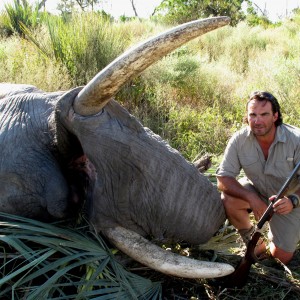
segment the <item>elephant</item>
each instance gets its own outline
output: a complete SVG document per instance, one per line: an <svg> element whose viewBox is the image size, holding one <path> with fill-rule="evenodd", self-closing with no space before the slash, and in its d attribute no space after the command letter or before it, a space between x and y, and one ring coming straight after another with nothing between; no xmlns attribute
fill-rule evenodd
<svg viewBox="0 0 300 300"><path fill-rule="evenodd" d="M75 215L83 210L91 225L98 233L103 235L124 253L143 264L168 275L190 278L214 278L230 274L234 269L231 265L223 263L200 261L166 251L148 239L150 237L159 241L185 241L192 244L206 243L218 230L226 218L220 194L215 186L175 149L149 129L145 127L113 98L123 85L136 76L149 66L185 43L207 32L229 24L230 17L214 17L193 21L177 26L147 40L128 50L113 61L83 87L76 87L70 91L44 92L31 85L4 83L0 84L0 141L1 145L0 184L0 212L18 215L47 222Z"/></svg>

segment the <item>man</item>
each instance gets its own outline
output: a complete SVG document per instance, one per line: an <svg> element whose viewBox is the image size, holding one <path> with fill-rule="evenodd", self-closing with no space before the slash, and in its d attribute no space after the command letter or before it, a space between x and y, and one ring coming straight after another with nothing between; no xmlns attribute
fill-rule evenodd
<svg viewBox="0 0 300 300"><path fill-rule="evenodd" d="M258 91L251 94L246 106L247 113L245 120L248 126L236 132L230 140L225 151L223 160L217 171L218 187L222 193L222 197L228 219L238 231L247 246L254 229L248 214L252 211L256 220L260 219L270 202L278 192L300 159L300 129L283 123L279 105L277 100L271 93ZM285 264L291 260L300 238L300 176L295 176L284 196L274 204L274 214L269 223L269 236L270 242L269 246L271 255ZM257 257L265 251L265 243L258 243L255 253ZM239 174L242 168L247 177L238 181L236 178Z"/></svg>

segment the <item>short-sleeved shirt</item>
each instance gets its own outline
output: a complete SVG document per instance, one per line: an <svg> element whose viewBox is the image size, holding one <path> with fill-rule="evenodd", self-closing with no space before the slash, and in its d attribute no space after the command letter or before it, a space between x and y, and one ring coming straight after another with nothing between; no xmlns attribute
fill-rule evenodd
<svg viewBox="0 0 300 300"><path fill-rule="evenodd" d="M300 159L300 129L286 124L282 124L276 128L276 133L275 138L269 150L269 154L266 161L261 148L251 130L249 126L243 128L234 134L230 140L226 148L223 159L217 171L217 176L227 176L236 178L240 173L242 168L246 176L252 183L257 190L264 198L268 198L273 195L276 195L286 180L289 176ZM300 181L300 176L296 176L291 183L287 193L293 193Z"/></svg>
<svg viewBox="0 0 300 300"><path fill-rule="evenodd" d="M268 198L273 195L276 195L292 172L295 166L300 161L300 131L298 128L284 124L277 127L275 139L269 150L268 160L265 160L263 153L255 137L249 127L245 127L233 135L229 142L225 151L223 160L220 165L217 171L217 176L222 176L237 177L242 169L252 185L266 203L268 206ZM294 252L300 239L300 206L287 215L282 215L274 214L269 223L270 228L269 237L274 243L278 247L288 252ZM298 174L291 183L286 195L292 193L299 187L299 171Z"/></svg>

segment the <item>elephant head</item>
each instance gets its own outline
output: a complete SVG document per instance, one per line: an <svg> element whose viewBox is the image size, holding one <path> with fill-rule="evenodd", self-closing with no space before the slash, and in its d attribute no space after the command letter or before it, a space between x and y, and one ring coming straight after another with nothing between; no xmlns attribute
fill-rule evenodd
<svg viewBox="0 0 300 300"><path fill-rule="evenodd" d="M0 211L46 220L53 218L62 218L80 208L81 199L86 196L88 218L95 229L104 234L121 250L138 261L164 273L185 277L205 278L223 276L232 272L233 268L226 264L203 262L176 256L150 243L145 237L150 236L159 240L186 241L195 244L205 243L211 238L226 219L220 196L215 186L178 152L150 130L142 126L138 120L112 99L124 84L162 57L183 44L200 35L229 23L229 17L217 17L191 22L178 26L140 44L124 53L99 73L84 87L79 87L67 92L45 93L31 86L1 84L0 89L0 130L1 153L0 176L1 190Z"/></svg>

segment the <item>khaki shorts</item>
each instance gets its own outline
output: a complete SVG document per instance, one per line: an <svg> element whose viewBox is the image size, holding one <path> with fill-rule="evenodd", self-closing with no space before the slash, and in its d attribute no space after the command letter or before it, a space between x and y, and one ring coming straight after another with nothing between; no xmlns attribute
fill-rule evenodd
<svg viewBox="0 0 300 300"><path fill-rule="evenodd" d="M268 238L279 248L287 252L293 252L295 251L300 240L300 207L297 208L292 210L293 211L286 215L280 215L275 213L272 217L269 222L269 229ZM256 192L267 205L269 205L270 201L264 197L259 193L248 179L244 177L239 180L242 185L249 190Z"/></svg>

